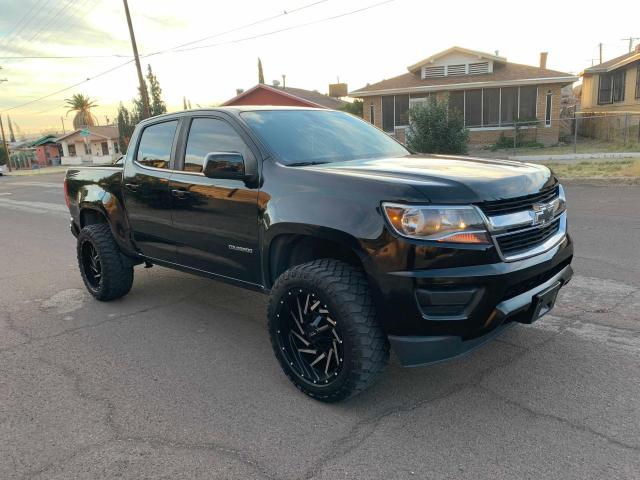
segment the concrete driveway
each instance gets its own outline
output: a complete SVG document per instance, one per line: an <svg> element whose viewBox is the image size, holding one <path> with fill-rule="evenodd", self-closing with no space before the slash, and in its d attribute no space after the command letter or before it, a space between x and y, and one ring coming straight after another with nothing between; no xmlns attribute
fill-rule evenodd
<svg viewBox="0 0 640 480"><path fill-rule="evenodd" d="M99 304L85 293L75 262L75 245L69 229L59 175L0 179L0 478L85 479L105 478L300 479L439 479L548 478L569 479L640 478L640 193L640 186L569 186L570 227L576 243L575 279L562 293L554 312L532 326L515 325L496 341L462 359L428 368L400 369L394 359L379 383L359 397L338 405L324 405L304 397L283 376L272 354L266 332L265 297L220 283L160 268L137 268L133 290L125 299Z"/></svg>

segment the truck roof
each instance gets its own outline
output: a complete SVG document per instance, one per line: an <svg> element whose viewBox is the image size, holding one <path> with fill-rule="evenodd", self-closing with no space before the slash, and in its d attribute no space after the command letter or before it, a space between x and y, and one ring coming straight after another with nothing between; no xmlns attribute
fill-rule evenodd
<svg viewBox="0 0 640 480"><path fill-rule="evenodd" d="M143 120L139 123L145 123L159 118L179 116L183 114L190 114L196 112L210 113L215 112L225 112L235 114L237 114L248 111L269 111L276 110L287 111L285 110L293 111L300 110L333 111L325 108L304 107L286 106L254 105L240 105L238 106L226 106L206 108L201 108L178 111L155 116Z"/></svg>

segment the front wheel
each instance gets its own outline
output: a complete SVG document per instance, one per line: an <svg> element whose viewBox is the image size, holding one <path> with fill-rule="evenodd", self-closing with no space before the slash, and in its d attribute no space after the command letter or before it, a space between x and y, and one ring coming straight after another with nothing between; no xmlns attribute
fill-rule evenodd
<svg viewBox="0 0 640 480"><path fill-rule="evenodd" d="M329 259L323 259L292 267L279 277L271 292L268 313L270 338L274 351L286 375L302 392L316 399L327 402L337 402L357 394L372 384L388 362L389 350L387 338L378 322L368 283L362 271L342 262Z"/></svg>
<svg viewBox="0 0 640 480"><path fill-rule="evenodd" d="M85 227L79 232L77 243L77 257L80 271L86 288L95 298L101 301L107 301L119 298L127 294L131 290L133 279L133 265L120 251L107 224L93 224Z"/></svg>

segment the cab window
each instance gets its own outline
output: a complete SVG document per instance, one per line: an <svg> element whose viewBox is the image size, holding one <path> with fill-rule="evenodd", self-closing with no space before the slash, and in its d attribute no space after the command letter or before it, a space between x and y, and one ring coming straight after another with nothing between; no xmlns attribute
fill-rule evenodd
<svg viewBox="0 0 640 480"><path fill-rule="evenodd" d="M178 122L179 121L175 120L147 126L142 133L137 152L136 161L142 165L155 168L166 169L170 168L171 154L172 146Z"/></svg>

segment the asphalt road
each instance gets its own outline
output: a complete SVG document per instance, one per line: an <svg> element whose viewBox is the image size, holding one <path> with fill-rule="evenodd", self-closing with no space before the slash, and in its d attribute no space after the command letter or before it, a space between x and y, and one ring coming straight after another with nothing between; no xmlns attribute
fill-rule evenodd
<svg viewBox="0 0 640 480"><path fill-rule="evenodd" d="M33 177L0 177L0 478L94 479L98 478L313 479L492 479L496 478L611 479L640 479L640 197L640 187L611 186L607 187L569 186L570 228L576 241L575 278L562 293L554 312L532 326L513 326L502 337L463 359L426 368L400 369L394 359L379 383L365 393L341 405L323 405L300 394L281 373L267 340L264 296L162 268L136 268L134 287L127 297L107 304L94 301L85 293L75 262L74 240L69 231L59 174Z"/></svg>

